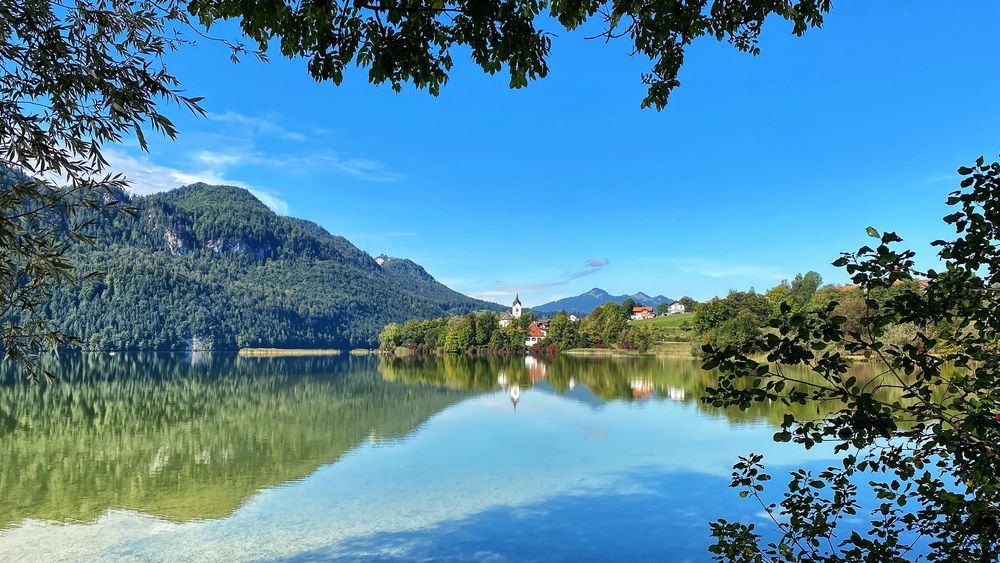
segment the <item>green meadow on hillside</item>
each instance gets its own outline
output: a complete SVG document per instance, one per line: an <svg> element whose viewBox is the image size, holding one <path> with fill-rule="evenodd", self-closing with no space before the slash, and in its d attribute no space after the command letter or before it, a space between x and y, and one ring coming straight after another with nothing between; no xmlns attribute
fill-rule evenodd
<svg viewBox="0 0 1000 563"><path fill-rule="evenodd" d="M683 313L665 316L658 316L650 319L636 320L630 321L630 324L637 326L649 326L653 328L656 333L658 342L686 342L690 341L693 333L690 329L683 328L688 327L693 324L694 318L694 313Z"/></svg>

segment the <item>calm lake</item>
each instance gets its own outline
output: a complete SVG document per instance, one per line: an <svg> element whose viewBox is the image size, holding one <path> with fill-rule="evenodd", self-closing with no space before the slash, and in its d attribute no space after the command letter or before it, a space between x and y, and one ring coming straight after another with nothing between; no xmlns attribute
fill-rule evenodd
<svg viewBox="0 0 1000 563"><path fill-rule="evenodd" d="M631 560L708 561L708 523L720 517L753 521L769 529L759 506L728 487L731 467L741 453L762 452L780 492L782 467L825 467L834 457L831 450L771 442L783 411L724 411L705 406L698 399L715 378L690 360L580 358L485 360L446 358L427 360L367 357L246 358L224 355L127 355L69 357L54 367L63 379L53 385L0 382L0 560L25 560L395 560Z"/></svg>

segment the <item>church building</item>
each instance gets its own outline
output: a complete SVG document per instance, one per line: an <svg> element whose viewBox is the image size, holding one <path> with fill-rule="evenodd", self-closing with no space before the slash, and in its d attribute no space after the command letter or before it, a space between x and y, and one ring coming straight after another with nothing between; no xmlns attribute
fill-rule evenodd
<svg viewBox="0 0 1000 563"><path fill-rule="evenodd" d="M519 299L519 295L516 294L511 310L503 312L499 318L499 325L502 327L506 327L510 325L513 320L521 317L522 311L522 305Z"/></svg>

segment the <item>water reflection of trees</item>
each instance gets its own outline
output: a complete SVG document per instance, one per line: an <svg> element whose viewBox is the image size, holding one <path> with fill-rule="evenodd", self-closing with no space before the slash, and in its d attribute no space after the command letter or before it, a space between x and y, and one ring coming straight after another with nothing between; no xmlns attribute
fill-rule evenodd
<svg viewBox="0 0 1000 563"><path fill-rule="evenodd" d="M523 390L542 380L559 393L565 393L582 384L596 397L604 402L617 401L670 400L690 405L709 416L722 416L735 424L762 422L779 427L786 412L801 418L822 417L833 410L833 405L812 404L752 404L749 410L715 408L700 401L706 389L716 383L716 372L702 370L700 361L694 360L647 358L583 358L564 355L551 360L499 357L473 358L449 356L441 357L426 357L382 358L378 368L386 379L471 391L488 391L517 384ZM863 385L876 380L881 372L876 364L859 361L850 373ZM804 367L791 367L784 370L802 381L820 381L817 376ZM899 389L883 389L878 392L888 400L902 400Z"/></svg>
<svg viewBox="0 0 1000 563"><path fill-rule="evenodd" d="M380 377L372 359L340 358L296 358L252 359L218 356L196 362L178 361L175 355L74 356L59 364L60 382L48 386L13 381L10 373L0 377L0 495L0 529L29 518L90 521L109 508L137 510L177 521L225 516L259 489L302 478L366 440L394 440L406 435L432 415L463 398L463 391L395 384Z"/></svg>
<svg viewBox="0 0 1000 563"><path fill-rule="evenodd" d="M351 357L241 358L218 355L194 359L168 355L70 356L57 365L61 380L51 385L14 382L13 374L0 374L0 528L14 525L26 518L91 521L110 508L137 510L176 521L226 516L258 490L305 477L321 465L333 462L355 446L370 440L394 440L406 435L434 414L474 393L540 385L579 399L582 385L596 397L582 397L592 404L607 401L677 401L714 417L724 417L733 423L764 422L777 425L791 408L799 415L825 413L821 405L768 406L756 404L748 411L714 409L699 400L716 378L693 361L648 359L557 358L551 361L517 358L359 358ZM859 364L853 373L862 383L876 377L872 364Z"/></svg>

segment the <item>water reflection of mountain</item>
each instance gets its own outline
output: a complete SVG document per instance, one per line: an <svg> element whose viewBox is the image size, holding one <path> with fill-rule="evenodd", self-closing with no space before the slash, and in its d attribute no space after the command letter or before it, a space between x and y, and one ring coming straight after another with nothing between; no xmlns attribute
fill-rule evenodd
<svg viewBox="0 0 1000 563"><path fill-rule="evenodd" d="M0 374L0 434L0 530L26 519L92 521L107 509L131 509L178 521L224 517L260 489L302 478L365 441L399 440L426 420L469 394L465 389L402 385L380 377L374 360L362 358L304 358L250 359L218 356L193 362L171 355L74 356L57 365L61 381L55 384L12 383L10 374Z"/></svg>

